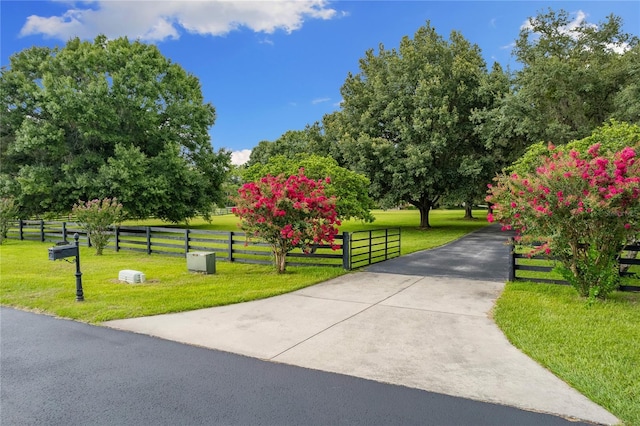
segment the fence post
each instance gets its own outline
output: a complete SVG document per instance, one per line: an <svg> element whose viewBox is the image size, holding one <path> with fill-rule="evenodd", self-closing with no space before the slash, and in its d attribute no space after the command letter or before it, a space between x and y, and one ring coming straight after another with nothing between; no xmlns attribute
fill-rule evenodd
<svg viewBox="0 0 640 426"><path fill-rule="evenodd" d="M62 236L63 242L66 242L67 240L67 235L66 222L62 222Z"/></svg>
<svg viewBox="0 0 640 426"><path fill-rule="evenodd" d="M229 232L228 241L228 254L229 262L233 262L233 238L234 232L232 231Z"/></svg>
<svg viewBox="0 0 640 426"><path fill-rule="evenodd" d="M388 228L385 228L385 260L389 259L388 258Z"/></svg>
<svg viewBox="0 0 640 426"><path fill-rule="evenodd" d="M19 238L21 241L24 240L23 231L23 220L21 219L19 219Z"/></svg>
<svg viewBox="0 0 640 426"><path fill-rule="evenodd" d="M512 236L509 239L510 247L511 245L510 252L509 266L508 275L508 280L511 281L515 281L516 277L516 269L515 244L515 240Z"/></svg>
<svg viewBox="0 0 640 426"><path fill-rule="evenodd" d="M343 269L348 270L352 269L351 268L350 263L350 234L347 232L343 232L343 236L342 251L343 249L342 257Z"/></svg>
<svg viewBox="0 0 640 426"><path fill-rule="evenodd" d="M151 254L151 232L150 227L147 226L146 229L146 237L147 249L146 247L147 254Z"/></svg>
<svg viewBox="0 0 640 426"><path fill-rule="evenodd" d="M189 250L189 229L185 229L185 258Z"/></svg>
<svg viewBox="0 0 640 426"><path fill-rule="evenodd" d="M372 257L372 232L370 229L369 234L369 239L368 258L368 264L371 265Z"/></svg>
<svg viewBox="0 0 640 426"><path fill-rule="evenodd" d="M114 231L115 247L115 251L118 252L120 248L119 243L120 234L119 230L119 226L115 226Z"/></svg>
<svg viewBox="0 0 640 426"><path fill-rule="evenodd" d="M44 220L41 219L40 222L40 241L43 242L45 241L44 228Z"/></svg>

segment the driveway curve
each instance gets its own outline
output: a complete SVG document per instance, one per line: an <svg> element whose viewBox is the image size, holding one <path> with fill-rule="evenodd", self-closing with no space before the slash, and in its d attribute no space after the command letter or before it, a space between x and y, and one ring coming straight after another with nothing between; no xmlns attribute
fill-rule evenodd
<svg viewBox="0 0 640 426"><path fill-rule="evenodd" d="M490 312L506 281L509 247L505 244L507 236L495 226L489 226L448 245L432 250L419 252L369 267L362 272L354 272L323 283L281 296L239 304L181 313L106 322L106 326L290 365L347 375L439 393L601 424L618 424L618 419L579 393L511 345L490 317Z"/></svg>

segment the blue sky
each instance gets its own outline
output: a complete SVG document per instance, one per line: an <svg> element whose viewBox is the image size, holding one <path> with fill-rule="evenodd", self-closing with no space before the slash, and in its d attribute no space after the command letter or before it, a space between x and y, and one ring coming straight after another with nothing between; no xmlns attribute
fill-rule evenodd
<svg viewBox="0 0 640 426"><path fill-rule="evenodd" d="M404 35L411 35L428 20L445 39L452 30L458 30L470 41L479 45L489 68L495 60L505 67L518 67L511 55L511 46L528 17L548 8L568 10L575 19L596 23L613 13L623 18L625 31L640 36L640 1L335 1L314 0L306 1L151 1L129 0L57 1L1 0L0 5L0 53L2 66L8 65L11 54L32 46L61 46L73 36L91 39L101 32L110 37L126 36L156 44L163 54L200 79L205 99L216 107L217 121L210 131L213 147L233 150L236 163L247 159L250 149L263 140L274 140L288 130L296 130L321 119L323 115L339 109L340 91L348 72L357 73L359 60L367 49L376 48L382 42L386 48L396 47Z"/></svg>

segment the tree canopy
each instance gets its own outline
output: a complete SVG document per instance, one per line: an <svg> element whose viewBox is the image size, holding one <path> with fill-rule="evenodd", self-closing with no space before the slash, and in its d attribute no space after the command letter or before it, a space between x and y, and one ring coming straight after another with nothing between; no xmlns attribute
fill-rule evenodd
<svg viewBox="0 0 640 426"><path fill-rule="evenodd" d="M245 181L249 182L258 180L267 175L276 176L281 175L288 176L297 175L300 169L304 169L304 174L311 179L317 180L329 177L331 181L325 184L325 191L328 197L336 196L336 208L338 216L343 220L347 220L351 218L372 222L374 218L370 211L375 206L368 194L369 181L365 176L339 166L333 158L314 155L297 154L293 158L282 155L271 157L266 164L256 164L246 169L243 175Z"/></svg>
<svg viewBox="0 0 640 426"><path fill-rule="evenodd" d="M304 130L290 130L286 132L274 141L263 140L252 150L249 161L247 163L248 167L258 164L267 164L271 157L282 155L291 158L297 154L301 154L305 153L326 156L330 154L324 143L324 138L321 124L317 122L312 125L307 125Z"/></svg>
<svg viewBox="0 0 640 426"><path fill-rule="evenodd" d="M69 212L76 201L116 196L130 217L144 218L152 215L175 222L209 212L213 204L222 199L221 185L230 162L229 153L213 151L208 130L215 122L215 108L204 101L198 79L162 55L156 47L122 38L113 41L99 35L93 42L72 39L62 48L33 47L13 55L0 77L1 120L0 147L2 166L0 177L0 193L14 196L22 214L37 215L46 212Z"/></svg>
<svg viewBox="0 0 640 426"><path fill-rule="evenodd" d="M340 165L362 173L370 179L369 193L382 207L410 203L421 211L421 227L429 227L429 210L441 201L470 204L484 197L486 185L496 173L508 167L540 140L560 144L586 137L596 128L611 119L640 124L640 45L637 38L623 31L621 18L612 15L597 25L563 11L549 10L529 19L515 43L513 54L522 67L514 72L506 71L496 62L488 72L478 48L454 30L447 41L428 23L417 31L413 38L404 37L397 49L368 50L360 61L359 74L349 74L341 90L343 100L341 110L324 116L321 124L316 123L302 131L290 131L274 142L262 141L252 154L252 164L266 164L271 156L305 153L333 157Z"/></svg>
<svg viewBox="0 0 640 426"><path fill-rule="evenodd" d="M513 74L512 90L490 109L476 117L481 117L480 132L486 136L513 142L515 160L528 145L540 141L552 141L559 144L588 136L592 130L611 118L636 122L640 117L638 58L638 38L622 31L622 18L611 15L604 22L593 24L584 20L572 21L568 12L550 10L529 19L528 24L522 28L513 53L522 68Z"/></svg>
<svg viewBox="0 0 640 426"><path fill-rule="evenodd" d="M623 122L618 122L614 120L610 121L597 128L592 131L591 135L585 138L554 146L554 151L559 152L568 153L573 150L585 156L588 154L589 148L596 144L599 144L599 151L607 155L612 157L614 153L622 151L626 147L640 148L640 126ZM535 173L536 169L542 164L542 160L549 151L547 142L538 142L530 146L523 155L508 168L508 172L520 175L524 175L528 173Z"/></svg>
<svg viewBox="0 0 640 426"><path fill-rule="evenodd" d="M488 70L478 47L468 42L460 33L453 31L448 40L443 39L428 22L416 32L413 39L404 36L398 49L387 50L381 44L377 53L370 49L360 61L360 73L356 75L349 74L341 90L343 98L342 109L334 119L339 122L340 148L346 162L355 170L363 172L371 181L370 193L390 206L405 201L419 209L421 217L420 227L429 228L429 210L442 196L469 183L461 166L472 176L480 165L474 153L479 142L471 117L471 112L485 105L479 89Z"/></svg>

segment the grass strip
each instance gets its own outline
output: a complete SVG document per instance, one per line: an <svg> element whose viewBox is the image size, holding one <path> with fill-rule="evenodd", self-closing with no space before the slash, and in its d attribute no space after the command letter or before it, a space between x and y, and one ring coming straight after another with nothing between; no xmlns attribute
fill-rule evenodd
<svg viewBox="0 0 640 426"><path fill-rule="evenodd" d="M572 287L524 282L508 283L495 308L494 318L511 343L592 400L605 408L629 425L640 425L640 326L640 293L614 292L607 301L599 301L589 306Z"/></svg>

